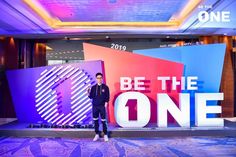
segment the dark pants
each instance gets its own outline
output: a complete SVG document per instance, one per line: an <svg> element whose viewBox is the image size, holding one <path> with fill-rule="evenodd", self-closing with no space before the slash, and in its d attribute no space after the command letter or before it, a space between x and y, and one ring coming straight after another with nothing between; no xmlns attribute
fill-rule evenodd
<svg viewBox="0 0 236 157"><path fill-rule="evenodd" d="M104 105L101 105L97 106L93 105L93 110L92 108L93 112L93 117L95 128L95 133L98 134L99 134L99 115L100 115L103 127L103 131L106 136L107 134L107 129L106 114L106 110Z"/></svg>

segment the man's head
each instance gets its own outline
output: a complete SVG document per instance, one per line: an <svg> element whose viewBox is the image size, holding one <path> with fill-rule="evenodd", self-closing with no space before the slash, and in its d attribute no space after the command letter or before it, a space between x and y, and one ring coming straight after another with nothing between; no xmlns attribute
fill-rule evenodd
<svg viewBox="0 0 236 157"><path fill-rule="evenodd" d="M99 72L96 74L96 79L98 84L102 84L103 78L103 74Z"/></svg>

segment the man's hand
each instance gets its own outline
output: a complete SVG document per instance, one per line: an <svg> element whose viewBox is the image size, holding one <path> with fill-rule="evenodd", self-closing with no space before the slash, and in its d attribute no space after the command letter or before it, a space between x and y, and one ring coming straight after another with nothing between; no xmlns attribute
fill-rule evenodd
<svg viewBox="0 0 236 157"><path fill-rule="evenodd" d="M108 102L105 102L105 108L107 108L108 104Z"/></svg>
<svg viewBox="0 0 236 157"><path fill-rule="evenodd" d="M91 88L89 86L87 89L87 93L89 96Z"/></svg>

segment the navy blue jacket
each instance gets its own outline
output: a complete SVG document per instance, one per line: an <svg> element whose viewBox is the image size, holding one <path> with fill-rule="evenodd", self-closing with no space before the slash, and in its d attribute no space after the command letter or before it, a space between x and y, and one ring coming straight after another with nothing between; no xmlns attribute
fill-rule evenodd
<svg viewBox="0 0 236 157"><path fill-rule="evenodd" d="M104 84L101 84L100 86L97 84L93 86L92 87L91 89L88 97L91 99L92 99L92 104L97 106L104 105L105 105L105 102L108 102L110 98L110 94L108 86Z"/></svg>

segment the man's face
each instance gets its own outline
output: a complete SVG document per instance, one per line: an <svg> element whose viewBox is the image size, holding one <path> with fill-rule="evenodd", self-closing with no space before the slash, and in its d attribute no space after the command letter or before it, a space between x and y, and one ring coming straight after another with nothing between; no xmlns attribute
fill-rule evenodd
<svg viewBox="0 0 236 157"><path fill-rule="evenodd" d="M103 77L100 75L99 74L96 78L98 84L101 84L103 80Z"/></svg>

